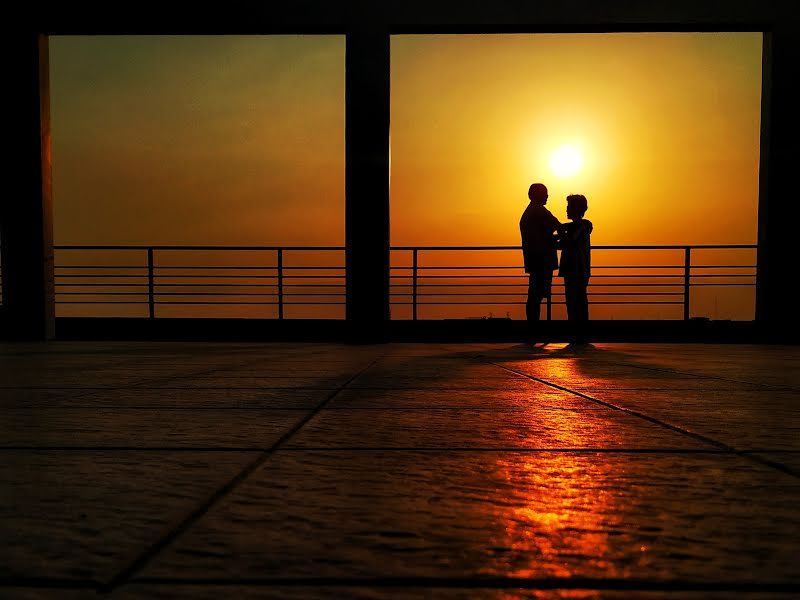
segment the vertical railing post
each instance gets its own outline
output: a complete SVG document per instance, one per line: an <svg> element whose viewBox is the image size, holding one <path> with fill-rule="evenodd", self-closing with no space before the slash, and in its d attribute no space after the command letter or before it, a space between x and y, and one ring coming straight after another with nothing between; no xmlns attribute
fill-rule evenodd
<svg viewBox="0 0 800 600"><path fill-rule="evenodd" d="M417 319L417 296L418 274L418 249L414 248L412 252L412 298L412 319L416 321Z"/></svg>
<svg viewBox="0 0 800 600"><path fill-rule="evenodd" d="M277 271L278 293L278 317L281 321L284 317L283 288L283 249L279 248L277 251Z"/></svg>
<svg viewBox="0 0 800 600"><path fill-rule="evenodd" d="M686 247L684 250L684 299L683 316L684 320L689 320L690 312L690 284L691 252L691 247Z"/></svg>
<svg viewBox="0 0 800 600"><path fill-rule="evenodd" d="M155 297L154 274L154 249L150 246L147 250L148 286L148 296L149 318L151 319L155 318Z"/></svg>

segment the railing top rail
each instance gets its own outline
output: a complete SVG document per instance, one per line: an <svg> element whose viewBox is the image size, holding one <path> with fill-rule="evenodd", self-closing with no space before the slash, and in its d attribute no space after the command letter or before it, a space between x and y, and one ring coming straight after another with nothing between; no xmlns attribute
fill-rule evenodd
<svg viewBox="0 0 800 600"><path fill-rule="evenodd" d="M691 248L692 249L757 249L757 244L728 244L696 245L687 244L683 245L591 245L592 249L604 250L613 249L625 250L646 249L664 250L675 249L675 250ZM521 246L392 246L390 250L498 250L521 250Z"/></svg>
<svg viewBox="0 0 800 600"><path fill-rule="evenodd" d="M287 250L324 250L328 251L339 250L344 250L345 246L211 246L149 245L55 245L53 249L68 250L93 250L97 249L112 250L147 250L151 249L156 250L249 250L258 251L262 250L266 251Z"/></svg>
<svg viewBox="0 0 800 600"><path fill-rule="evenodd" d="M95 250L100 249L113 250L229 250L272 251L280 250L305 251L319 250L324 251L335 251L346 250L345 246L199 246L177 245L55 245L54 249L65 250ZM756 249L758 244L712 244L708 245L685 244L681 245L593 245L591 249L604 250L648 250L711 249ZM389 250L432 250L436 251L459 250L520 250L522 246L391 246Z"/></svg>

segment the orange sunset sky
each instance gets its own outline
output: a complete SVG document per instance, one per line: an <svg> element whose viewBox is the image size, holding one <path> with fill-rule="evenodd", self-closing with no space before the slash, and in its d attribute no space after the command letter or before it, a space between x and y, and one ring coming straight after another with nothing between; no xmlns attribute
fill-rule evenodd
<svg viewBox="0 0 800 600"><path fill-rule="evenodd" d="M761 89L761 33L629 33L621 34L447 35L392 36L391 54L391 241L393 245L518 245L518 223L530 182L541 181L549 187L551 211L564 222L566 194L583 193L588 197L594 244L749 244L756 243ZM341 245L344 241L345 36L58 36L50 38L55 244ZM554 152L566 145L579 155L580 168L571 175L558 175L551 164Z"/></svg>
<svg viewBox="0 0 800 600"><path fill-rule="evenodd" d="M550 209L563 220L565 194L579 192L589 197L595 244L752 243L756 242L761 64L761 33L662 33L654 34L595 34L400 36L392 37L391 219L393 244L518 244L518 219L531 181L544 181L550 189ZM51 37L53 161L56 243L165 244L342 244L344 235L344 36L209 37ZM583 168L573 177L560 177L551 171L550 154L565 143L583 152Z"/></svg>

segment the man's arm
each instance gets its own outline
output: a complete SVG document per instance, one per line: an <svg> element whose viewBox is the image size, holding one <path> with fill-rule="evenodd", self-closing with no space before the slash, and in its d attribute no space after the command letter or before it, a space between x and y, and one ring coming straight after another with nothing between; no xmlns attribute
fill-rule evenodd
<svg viewBox="0 0 800 600"><path fill-rule="evenodd" d="M550 219L549 225L550 225L552 231L554 231L561 227L562 225L558 219L551 213L547 211L548 214Z"/></svg>

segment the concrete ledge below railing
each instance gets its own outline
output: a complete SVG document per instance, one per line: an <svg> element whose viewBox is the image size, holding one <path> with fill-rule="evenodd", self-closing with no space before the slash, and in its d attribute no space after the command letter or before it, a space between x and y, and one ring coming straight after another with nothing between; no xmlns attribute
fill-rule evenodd
<svg viewBox="0 0 800 600"><path fill-rule="evenodd" d="M762 331L754 321L744 322L740 321L680 320L667 321L659 320L597 320L586 323L583 338L590 342L724 342L753 343L773 339ZM392 335L394 341L418 341L422 339L430 341L485 342L495 341L510 342L569 342L575 338L576 328L568 321L540 321L530 335L525 321L500 319L420 321L412 324L400 326L396 323Z"/></svg>
<svg viewBox="0 0 800 600"><path fill-rule="evenodd" d="M92 318L62 317L57 319L57 340L76 340L284 341L327 342L529 342L525 321L507 319L391 321L383 334L376 331L367 336L359 335L343 320L191 319ZM589 321L586 336L589 342L620 342L624 341L659 342L797 343L787 332L771 332L755 321L714 321L702 319L685 320ZM569 323L564 321L541 321L536 341L569 342L573 333Z"/></svg>

